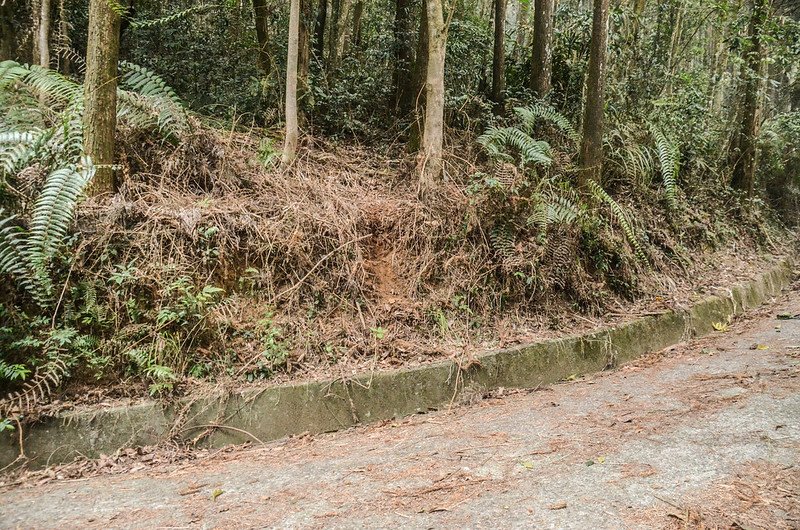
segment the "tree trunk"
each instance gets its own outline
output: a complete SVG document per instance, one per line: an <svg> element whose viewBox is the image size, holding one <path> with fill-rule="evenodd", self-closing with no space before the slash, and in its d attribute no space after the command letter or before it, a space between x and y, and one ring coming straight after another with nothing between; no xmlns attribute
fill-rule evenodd
<svg viewBox="0 0 800 530"><path fill-rule="evenodd" d="M328 4L328 0L320 0L315 24L314 49L314 53L317 59L321 64L324 60L325 38Z"/></svg>
<svg viewBox="0 0 800 530"><path fill-rule="evenodd" d="M500 105L503 101L505 90L505 29L506 7L506 0L494 0L495 5L494 14L494 37L492 90L491 92L492 100L496 103Z"/></svg>
<svg viewBox="0 0 800 530"><path fill-rule="evenodd" d="M335 37L329 59L329 76L336 77L337 71L344 53L347 36L348 24L353 4L353 0L339 0L339 7L337 15L335 18Z"/></svg>
<svg viewBox="0 0 800 530"><path fill-rule="evenodd" d="M298 71L298 88L301 98L305 96L308 91L311 53L311 22L313 18L313 11L312 0L301 0L299 32Z"/></svg>
<svg viewBox="0 0 800 530"><path fill-rule="evenodd" d="M533 43L531 89L538 98L545 98L551 89L552 65L552 48L553 30L554 0L535 0L534 29L534 39Z"/></svg>
<svg viewBox="0 0 800 530"><path fill-rule="evenodd" d="M286 125L284 150L282 156L282 164L287 165L295 160L299 135L297 100L298 70L300 11L300 0L291 0L286 75L286 93L285 97Z"/></svg>
<svg viewBox="0 0 800 530"><path fill-rule="evenodd" d="M410 0L395 0L395 16L393 29L394 49L394 67L393 74L394 106L399 116L406 116L410 111L412 103L413 91L411 84L411 59L412 51L410 41Z"/></svg>
<svg viewBox="0 0 800 530"><path fill-rule="evenodd" d="M602 144L604 121L604 96L608 32L609 10L609 0L594 0L594 10L590 54L587 78L587 94L584 112L582 138L580 154L580 170L578 174L578 183L580 188L584 190L589 179L600 181L603 158Z"/></svg>
<svg viewBox="0 0 800 530"><path fill-rule="evenodd" d="M519 60L520 54L526 48L527 34L527 27L528 21L530 0L519 0L515 34L515 43L513 53L514 61Z"/></svg>
<svg viewBox="0 0 800 530"><path fill-rule="evenodd" d="M43 67L49 68L50 64L50 55L49 38L51 23L51 0L40 0L40 18L37 37L38 45L38 64Z"/></svg>
<svg viewBox="0 0 800 530"><path fill-rule="evenodd" d="M412 106L415 116L411 130L409 147L412 152L421 149L424 121L426 95L425 92L425 85L428 68L429 54L429 41L428 20L426 0L422 0L420 22L415 61L412 74Z"/></svg>
<svg viewBox="0 0 800 530"><path fill-rule="evenodd" d="M117 96L117 69L119 50L120 26L120 16L114 12L107 0L89 0L89 21L85 78L84 85L84 149L97 168L90 192L93 196L116 191L113 166L114 162Z"/></svg>
<svg viewBox="0 0 800 530"><path fill-rule="evenodd" d="M353 19L353 33L351 41L353 49L357 50L360 48L362 40L362 21L364 10L364 4L363 0L359 0L355 5Z"/></svg>
<svg viewBox="0 0 800 530"><path fill-rule="evenodd" d="M447 34L444 19L442 0L426 0L426 7L428 26L428 60L426 80L426 108L424 130L422 142L422 150L419 164L420 186L422 190L431 189L441 176L443 163L444 107L444 75Z"/></svg>
<svg viewBox="0 0 800 530"><path fill-rule="evenodd" d="M0 2L0 61L17 59L16 31L13 19L13 11L10 2Z"/></svg>
<svg viewBox="0 0 800 530"><path fill-rule="evenodd" d="M741 120L737 136L732 145L733 171L731 185L736 189L745 191L749 197L753 195L754 190L757 149L756 143L761 119L761 107L760 103L761 95L761 77L764 61L765 51L761 36L763 28L767 20L771 0L752 0L752 10L748 27L748 43L745 54L745 64L742 70Z"/></svg>
<svg viewBox="0 0 800 530"><path fill-rule="evenodd" d="M271 73L272 65L272 60L269 51L269 10L267 0L253 0L254 19L256 32L258 50L257 57L257 62L258 66L267 76Z"/></svg>
<svg viewBox="0 0 800 530"><path fill-rule="evenodd" d="M69 75L71 71L71 63L70 56L68 52L71 46L71 40L69 34L69 23L65 4L66 0L60 0L58 10L59 16L58 43L57 54L60 71L66 75Z"/></svg>

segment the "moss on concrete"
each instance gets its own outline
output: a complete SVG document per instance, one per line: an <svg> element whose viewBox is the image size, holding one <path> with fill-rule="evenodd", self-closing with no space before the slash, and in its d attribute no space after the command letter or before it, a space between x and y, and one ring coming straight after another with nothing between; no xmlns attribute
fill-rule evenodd
<svg viewBox="0 0 800 530"><path fill-rule="evenodd" d="M23 432L25 454L31 467L68 462L80 455L91 457L113 453L119 448L163 443L173 436L190 441L212 425L224 425L233 429L216 429L202 441L214 448L251 439L244 431L263 442L305 432L316 433L338 430L358 424L397 418L446 406L456 401L464 391L486 391L499 388L531 388L625 363L646 353L663 349L687 338L711 333L714 324L758 306L787 286L791 278L791 263L785 262L754 281L732 288L727 296L708 297L686 312L670 312L582 336L547 341L485 354L479 357L480 364L463 370L453 362L445 362L416 368L366 374L351 380L293 384L257 389L249 388L234 393L194 399L190 398L166 408L157 403L70 413L58 418L50 418L28 428ZM0 468L18 459L19 452L18 433L0 435Z"/></svg>

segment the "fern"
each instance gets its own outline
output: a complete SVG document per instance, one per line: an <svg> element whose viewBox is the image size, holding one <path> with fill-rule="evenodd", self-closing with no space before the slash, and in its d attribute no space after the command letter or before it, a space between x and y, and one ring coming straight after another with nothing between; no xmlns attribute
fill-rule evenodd
<svg viewBox="0 0 800 530"><path fill-rule="evenodd" d="M580 136L577 131L566 117L553 108L543 104L537 104L527 107L518 107L513 110L520 119L523 129L530 134L533 130L535 123L537 119L543 119L552 123L566 135L576 146L580 144Z"/></svg>
<svg viewBox="0 0 800 530"><path fill-rule="evenodd" d="M679 171L680 157L679 152L676 146L666 138L662 131L652 126L651 130L655 143L661 168L661 172L667 200L668 207L674 210L677 206L677 180Z"/></svg>
<svg viewBox="0 0 800 530"><path fill-rule="evenodd" d="M14 61L5 61L0 64L0 88L13 83L22 83L37 96L47 98L59 103L67 103L82 97L83 90L81 85L55 71L36 65L22 65Z"/></svg>
<svg viewBox="0 0 800 530"><path fill-rule="evenodd" d="M121 73L120 87L126 87L133 93L121 91L120 98L121 105L120 109L122 117L131 119L133 123L143 124L142 119L146 122L154 114L157 126L160 131L174 134L178 134L186 130L188 119L183 103L174 91L160 76L141 66L122 61L120 65Z"/></svg>
<svg viewBox="0 0 800 530"><path fill-rule="evenodd" d="M0 417L9 417L13 410L24 414L40 402L45 401L60 384L69 369L66 364L61 358L57 357L37 370L31 380L24 384L22 390L8 395L4 400L0 400Z"/></svg>
<svg viewBox="0 0 800 530"><path fill-rule="evenodd" d="M589 190L594 197L599 201L608 205L612 213L612 216L616 219L629 243L633 248L638 259L642 261L646 261L644 250L636 235L632 225L628 219L627 215L622 207L595 181L590 179L588 183Z"/></svg>
<svg viewBox="0 0 800 530"><path fill-rule="evenodd" d="M14 215L0 219L0 275L5 274L12 275L41 307L48 307L53 299L53 286L48 271L48 266L66 237L78 199L94 174L94 168L87 158L83 167L73 167L56 170L48 176L43 190L35 203L30 225L26 231L16 224Z"/></svg>
<svg viewBox="0 0 800 530"><path fill-rule="evenodd" d="M521 166L525 166L529 164L548 166L552 163L551 149L547 142L534 140L528 133L515 127L507 127L503 128L491 127L478 138L478 142L485 148L490 157L506 161L513 161L513 157L503 150L510 147L518 154Z"/></svg>
<svg viewBox="0 0 800 530"><path fill-rule="evenodd" d="M131 23L131 27L135 29L150 28L163 25L166 25L194 13L200 12L221 6L215 4L202 4L197 6L193 6L189 8L157 19L145 20L133 20Z"/></svg>

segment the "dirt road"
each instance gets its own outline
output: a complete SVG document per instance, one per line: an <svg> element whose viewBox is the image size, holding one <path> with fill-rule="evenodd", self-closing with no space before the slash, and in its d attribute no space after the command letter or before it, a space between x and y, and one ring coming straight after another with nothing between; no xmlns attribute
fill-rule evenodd
<svg viewBox="0 0 800 530"><path fill-rule="evenodd" d="M527 393L499 393L463 407L391 423L322 436L294 439L241 451L213 453L200 459L127 473L36 485L35 480L2 493L0 527L19 528L353 528L357 527L450 528L694 528L800 528L800 320L778 320L777 314L800 314L800 292L795 290L777 303L731 325L728 331L660 353L621 369Z"/></svg>

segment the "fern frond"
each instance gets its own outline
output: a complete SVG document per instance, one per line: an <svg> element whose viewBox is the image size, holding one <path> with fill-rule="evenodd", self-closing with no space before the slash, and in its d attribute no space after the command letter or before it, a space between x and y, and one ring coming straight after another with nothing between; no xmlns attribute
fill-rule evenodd
<svg viewBox="0 0 800 530"><path fill-rule="evenodd" d="M14 61L5 61L0 64L0 87L12 83L22 83L38 96L52 99L60 103L68 103L82 97L83 90L80 84L53 70L36 65L22 65Z"/></svg>
<svg viewBox="0 0 800 530"><path fill-rule="evenodd" d="M150 28L169 24L175 21L186 17L191 14L204 11L210 9L215 8L220 6L216 4L209 4L203 5L201 4L157 19L145 20L133 20L131 23L131 27L135 29Z"/></svg>
<svg viewBox="0 0 800 530"><path fill-rule="evenodd" d="M642 261L646 261L644 250L623 208L595 181L590 179L588 183L589 190L594 197L599 201L609 206L613 216L620 226L625 237L633 248L638 259Z"/></svg>
<svg viewBox="0 0 800 530"><path fill-rule="evenodd" d="M58 357L36 370L31 380L26 383L20 391L8 395L4 400L0 400L0 416L7 417L13 411L24 413L31 410L38 404L46 400L59 386L68 370L66 363Z"/></svg>
<svg viewBox="0 0 800 530"><path fill-rule="evenodd" d="M187 129L188 123L188 116L182 101L160 76L141 66L124 61L120 63L121 77L120 87L129 91L121 90L119 96L120 105L119 114L121 118L129 120L134 126L145 127L150 122L154 123L162 133L179 134Z"/></svg>
<svg viewBox="0 0 800 530"><path fill-rule="evenodd" d="M89 162L86 166L79 168L70 167L56 170L47 177L44 188L35 203L32 217L29 228L29 235L26 242L26 249L33 262L43 263L51 259L66 236L79 198L94 175L94 166Z"/></svg>
<svg viewBox="0 0 800 530"><path fill-rule="evenodd" d="M667 200L668 207L672 209L677 208L677 180L679 171L680 155L677 146L668 140L661 130L652 126L651 130L655 143L661 168L661 172Z"/></svg>
<svg viewBox="0 0 800 530"><path fill-rule="evenodd" d="M532 132L537 119L543 119L552 123L566 135L576 146L580 144L580 136L567 117L548 105L540 104L536 104L528 107L520 107L514 108L514 112L520 118L523 129L528 133Z"/></svg>
<svg viewBox="0 0 800 530"><path fill-rule="evenodd" d="M579 215L580 211L578 207L574 202L567 198L559 195L554 195L550 197L547 206L547 224L571 224L575 222Z"/></svg>
<svg viewBox="0 0 800 530"><path fill-rule="evenodd" d="M492 126L478 138L478 142L485 148L490 157L506 160L512 158L502 149L511 147L518 155L522 166L530 164L548 166L552 163L551 149L547 142L534 140L529 134L522 130L514 127L499 128Z"/></svg>

